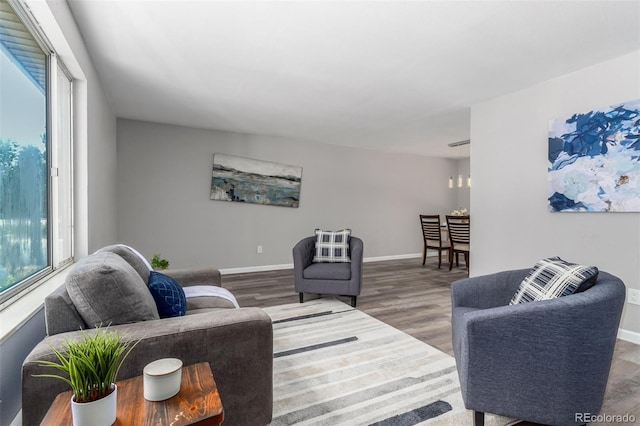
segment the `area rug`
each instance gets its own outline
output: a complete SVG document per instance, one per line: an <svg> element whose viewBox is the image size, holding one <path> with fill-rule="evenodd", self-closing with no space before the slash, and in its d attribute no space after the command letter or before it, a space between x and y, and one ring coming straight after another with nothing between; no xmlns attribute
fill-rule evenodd
<svg viewBox="0 0 640 426"><path fill-rule="evenodd" d="M307 302L264 308L273 321L274 337L274 409L272 425L374 425L378 426L441 425L473 425L472 412L465 409L462 401L454 358L350 306L332 298L324 298ZM507 426L518 422L503 417L487 415L485 421L486 426Z"/></svg>

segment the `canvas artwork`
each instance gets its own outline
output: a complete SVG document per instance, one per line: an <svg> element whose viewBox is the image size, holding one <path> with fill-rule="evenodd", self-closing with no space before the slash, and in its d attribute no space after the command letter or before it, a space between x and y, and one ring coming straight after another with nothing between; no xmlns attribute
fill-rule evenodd
<svg viewBox="0 0 640 426"><path fill-rule="evenodd" d="M292 207L298 207L299 203L302 171L300 167L240 157L215 152L213 166L210 199Z"/></svg>
<svg viewBox="0 0 640 426"><path fill-rule="evenodd" d="M549 125L549 134L548 205L551 212L640 212L640 99L621 104L583 113L576 113L570 117L553 120Z"/></svg>

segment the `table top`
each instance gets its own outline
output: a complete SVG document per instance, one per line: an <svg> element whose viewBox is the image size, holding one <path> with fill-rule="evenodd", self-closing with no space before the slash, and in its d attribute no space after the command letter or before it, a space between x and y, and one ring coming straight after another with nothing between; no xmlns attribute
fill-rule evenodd
<svg viewBox="0 0 640 426"><path fill-rule="evenodd" d="M170 425L179 426L201 424L208 424L217 425L223 422L224 416L223 408L210 366L207 362L183 366L181 388L178 394L173 397L163 401L152 402L144 399L142 375L116 382L118 390L117 412L115 425ZM71 425L71 417L70 400L72 392L68 391L58 395L50 408L41 425Z"/></svg>

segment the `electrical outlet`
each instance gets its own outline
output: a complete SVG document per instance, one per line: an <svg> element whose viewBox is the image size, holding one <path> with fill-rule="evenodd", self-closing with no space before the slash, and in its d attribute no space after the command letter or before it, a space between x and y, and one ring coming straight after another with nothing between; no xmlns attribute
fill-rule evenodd
<svg viewBox="0 0 640 426"><path fill-rule="evenodd" d="M640 291L639 289L635 289L629 288L628 291L628 297L627 299L628 303L633 304L640 305Z"/></svg>
<svg viewBox="0 0 640 426"><path fill-rule="evenodd" d="M258 254L262 254L263 252L263 246L261 245L257 245L257 247L256 251Z"/></svg>

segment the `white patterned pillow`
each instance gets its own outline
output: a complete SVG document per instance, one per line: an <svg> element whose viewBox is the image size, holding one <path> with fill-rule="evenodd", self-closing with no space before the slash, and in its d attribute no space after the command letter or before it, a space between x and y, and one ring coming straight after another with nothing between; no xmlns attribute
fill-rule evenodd
<svg viewBox="0 0 640 426"><path fill-rule="evenodd" d="M539 260L520 285L519 289L510 301L510 305L530 302L534 301L551 299L572 294L583 291L594 285L597 279L598 271L597 267L574 264L565 261L558 257L553 257Z"/></svg>
<svg viewBox="0 0 640 426"><path fill-rule="evenodd" d="M351 262L349 255L349 240L351 231L350 229L346 229L338 231L324 231L316 228L315 233L317 237L315 245L315 255L313 259L313 263L344 263Z"/></svg>

